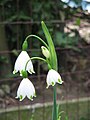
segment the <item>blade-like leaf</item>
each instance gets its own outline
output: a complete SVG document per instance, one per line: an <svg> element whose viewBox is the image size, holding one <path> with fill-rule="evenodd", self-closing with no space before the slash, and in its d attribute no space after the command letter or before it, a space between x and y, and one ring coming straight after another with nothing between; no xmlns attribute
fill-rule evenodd
<svg viewBox="0 0 90 120"><path fill-rule="evenodd" d="M43 21L41 22L43 31L47 40L48 46L49 44L50 56L51 54L50 59L50 63L52 67L52 69L53 69L57 70L57 58L55 48L50 34L48 30L48 29Z"/></svg>

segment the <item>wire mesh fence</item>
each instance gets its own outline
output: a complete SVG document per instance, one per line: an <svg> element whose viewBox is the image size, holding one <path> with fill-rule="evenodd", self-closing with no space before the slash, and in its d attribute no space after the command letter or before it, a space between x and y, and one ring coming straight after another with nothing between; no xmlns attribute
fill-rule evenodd
<svg viewBox="0 0 90 120"><path fill-rule="evenodd" d="M26 120L24 119L31 120L31 119L35 120L39 119L40 120L51 120L52 104L53 93L52 95L53 88L46 89L46 81L47 69L46 65L39 61L34 61L34 65L36 73L33 75L29 76L30 80L34 82L33 83L36 88L37 97L32 101L30 101L26 99L22 102L19 102L16 98L15 100L17 89L22 78L17 75L15 76L12 74L14 63L18 53L21 51L21 45L23 41L27 35L35 32L35 34L38 33L38 29L37 29L40 24L40 19L36 21L30 20L21 20L16 16L14 16L16 20L11 19L7 19L8 14L5 12L9 10L6 5L0 4L0 8L2 12L2 14L0 14L0 29L1 33L0 42L1 42L0 49L0 119L3 120ZM88 44L84 44L76 47L78 48L75 52L75 50L71 48L61 47L56 45L56 50L58 58L58 70L64 82L62 86L57 85L57 103L60 104L60 111L62 111L62 119L66 119L63 117L68 116L70 120L90 120L90 45ZM31 55L39 55L41 56L40 48L41 44L35 41L30 41L28 52ZM53 21L45 20L48 25L52 24L56 30L57 29L62 30L64 26L63 27L60 25L65 25L65 21L64 23L61 21L57 19L58 20L51 20ZM13 12L16 12L16 15L18 15L21 8L20 7L21 1L17 0L16 2L12 4L13 8ZM29 5L30 13L30 17L32 17L32 5L30 1L30 7ZM42 37L42 33L40 30L39 32ZM35 49L32 48L34 47Z"/></svg>

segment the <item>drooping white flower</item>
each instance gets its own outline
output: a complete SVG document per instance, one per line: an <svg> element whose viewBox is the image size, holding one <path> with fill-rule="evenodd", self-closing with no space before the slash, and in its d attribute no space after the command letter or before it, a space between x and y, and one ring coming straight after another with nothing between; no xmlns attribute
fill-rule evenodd
<svg viewBox="0 0 90 120"><path fill-rule="evenodd" d="M21 72L26 70L26 72L27 70L30 74L35 73L33 67L33 65L29 56L27 52L26 51L22 51L19 55L17 59L16 60L14 68L13 74L17 73L19 70L20 74Z"/></svg>
<svg viewBox="0 0 90 120"><path fill-rule="evenodd" d="M33 100L33 97L36 97L34 85L32 83L28 78L24 78L21 82L18 88L17 93L17 97L15 97L20 99L21 102L25 97L26 97L31 100Z"/></svg>
<svg viewBox="0 0 90 120"><path fill-rule="evenodd" d="M47 58L51 57L50 56L50 53L48 49L44 46L41 47L41 48L43 55Z"/></svg>
<svg viewBox="0 0 90 120"><path fill-rule="evenodd" d="M50 71L49 69L49 73L48 71L46 82L47 82L47 89L51 84L53 86L57 83L62 84L63 82L59 73L56 71L52 69Z"/></svg>

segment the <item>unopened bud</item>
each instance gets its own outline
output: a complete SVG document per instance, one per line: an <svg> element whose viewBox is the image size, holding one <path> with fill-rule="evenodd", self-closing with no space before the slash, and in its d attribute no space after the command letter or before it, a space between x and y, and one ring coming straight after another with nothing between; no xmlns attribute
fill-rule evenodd
<svg viewBox="0 0 90 120"><path fill-rule="evenodd" d="M50 53L48 49L45 47L43 46L41 47L43 55L47 58L51 57L50 56Z"/></svg>

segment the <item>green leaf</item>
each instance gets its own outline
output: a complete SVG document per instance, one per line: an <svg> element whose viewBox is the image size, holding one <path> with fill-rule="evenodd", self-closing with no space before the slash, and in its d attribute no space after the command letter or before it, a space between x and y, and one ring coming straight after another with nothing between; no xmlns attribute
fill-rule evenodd
<svg viewBox="0 0 90 120"><path fill-rule="evenodd" d="M49 44L50 57L50 63L52 68L56 70L57 70L57 58L54 45L50 34L48 30L48 29L43 21L41 22L43 31L47 40L48 46Z"/></svg>

